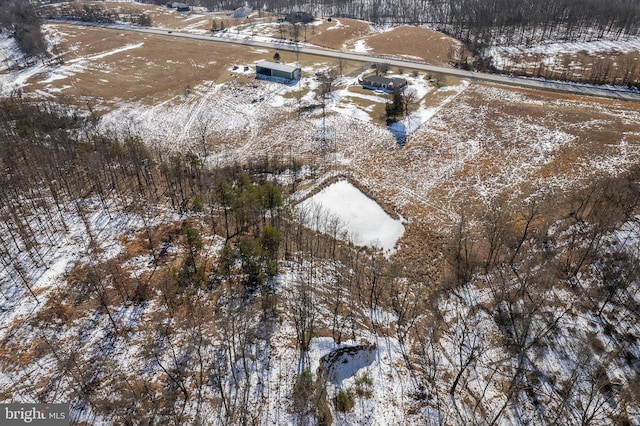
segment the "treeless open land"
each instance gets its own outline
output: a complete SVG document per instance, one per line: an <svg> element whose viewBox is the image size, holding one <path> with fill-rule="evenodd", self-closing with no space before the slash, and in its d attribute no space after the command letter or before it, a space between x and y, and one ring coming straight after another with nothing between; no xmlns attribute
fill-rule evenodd
<svg viewBox="0 0 640 426"><path fill-rule="evenodd" d="M405 57L409 59L418 59L434 65L447 65L450 59L450 52L453 47L461 45L457 40L444 34L425 28L404 26L394 28L390 30L374 34L363 39L366 41L367 46L371 48L371 52L378 55L385 55Z"/></svg>
<svg viewBox="0 0 640 426"><path fill-rule="evenodd" d="M34 79L33 89L54 92L61 90L63 94L73 98L82 96L94 98L102 106L116 107L118 101L141 101L150 103L161 102L178 94L184 94L190 86L206 81L224 82L235 77L227 70L238 64L249 64L261 58L262 53L248 48L221 43L187 40L170 36L153 36L124 31L90 28L71 25L56 25L54 31L62 40L60 44L64 52L64 64L50 71L55 77Z"/></svg>
<svg viewBox="0 0 640 426"><path fill-rule="evenodd" d="M344 18L333 19L331 23L324 23L321 31L317 31L318 34L308 39L309 42L316 45L333 49L342 49L347 42L361 38L371 34L372 29L370 24L360 21Z"/></svg>
<svg viewBox="0 0 640 426"><path fill-rule="evenodd" d="M506 199L513 206L521 205L528 200L553 195L566 197L592 181L619 173L635 164L640 156L640 132L636 124L640 118L640 105L514 89L497 86L472 84L453 100L442 107L437 114L410 136L405 147L367 148L366 161L350 163L360 165L359 173L366 174L367 184L375 193L385 187L384 199L390 201L409 217L421 218L437 228L455 223L459 213L465 209L468 213L497 199ZM352 148L350 155L361 157L366 155Z"/></svg>
<svg viewBox="0 0 640 426"><path fill-rule="evenodd" d="M404 26L382 31L376 31L370 24L350 19L334 19L331 23L323 23L316 31L317 35L307 39L313 44L334 49L343 49L347 50L354 49L357 43L364 44L371 54L404 57L408 59L418 59L434 65L446 65L449 61L451 47L461 45L458 41L444 34L429 29L416 27Z"/></svg>
<svg viewBox="0 0 640 426"><path fill-rule="evenodd" d="M36 75L30 79L26 90L63 95L68 99L92 98L98 109L103 111L116 108L119 101L147 103L151 105L162 102L177 95L187 94L192 87L205 82L214 81L218 84L239 79L253 78L253 63L263 59L271 60L276 50L271 51L237 45L183 39L169 34L165 36L149 35L126 31L61 24L49 26L49 33L57 40L63 53L64 63ZM299 62L303 66L313 66L323 62L317 58L285 51L280 51L281 61L287 63ZM359 68L364 64L345 62L343 72L348 73ZM327 65L336 66L336 61L328 61ZM233 72L235 67L242 73Z"/></svg>
<svg viewBox="0 0 640 426"><path fill-rule="evenodd" d="M46 74L40 74L31 79L28 89L52 93L61 93L68 99L91 98L103 111L114 109L120 101L147 103L151 105L163 102L177 95L187 94L193 86L210 81L221 83L245 77L242 73L229 72L235 67L244 72L244 68L261 59L270 59L273 52L228 44L189 40L171 36L144 35L139 33L97 28L88 28L71 25L55 25L53 32L62 40L61 45L64 52L64 64L53 68ZM283 60L295 61L294 53L282 53Z"/></svg>

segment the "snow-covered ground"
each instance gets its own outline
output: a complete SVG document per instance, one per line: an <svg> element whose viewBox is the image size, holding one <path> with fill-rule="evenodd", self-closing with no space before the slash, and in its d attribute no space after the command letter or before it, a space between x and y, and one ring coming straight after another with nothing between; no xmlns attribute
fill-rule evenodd
<svg viewBox="0 0 640 426"><path fill-rule="evenodd" d="M575 61L575 55L585 54L597 59L603 59L608 56L613 58L608 66L616 68L621 61L628 61L626 70L621 71L621 75L629 71L631 66L635 69L634 63L638 61L637 57L629 59L618 55L640 54L640 37L630 37L626 40L606 41L560 42L553 42L530 46L493 46L488 48L483 52L483 56L492 58L492 64L500 70L533 70L543 66L556 73L566 73L570 70L576 78L582 77L587 68L592 65Z"/></svg>
<svg viewBox="0 0 640 426"><path fill-rule="evenodd" d="M338 181L323 189L318 193L299 204L298 208L306 212L303 216L313 228L329 234L333 232L341 238L353 241L356 244L382 248L385 253L392 253L396 243L404 232L404 227L400 220L391 218L375 201L369 198L347 181ZM337 230L329 229L333 226L340 226Z"/></svg>
<svg viewBox="0 0 640 426"><path fill-rule="evenodd" d="M529 55L541 55L544 61L552 61L554 57L561 55L567 55L576 54L582 52L592 55L607 53L623 53L640 52L640 37L631 37L627 40L605 41L563 42L551 42L528 47L526 46L511 46L507 47L493 46L487 49L486 56L490 56L494 58L494 62L501 63L515 57L523 57Z"/></svg>
<svg viewBox="0 0 640 426"><path fill-rule="evenodd" d="M355 43L353 50L358 53L368 53L372 50L371 48L367 46L366 41L362 40L360 40Z"/></svg>
<svg viewBox="0 0 640 426"><path fill-rule="evenodd" d="M6 72L0 73L0 96L5 97L12 93L25 87L29 79L45 71L47 69L40 61L29 67L25 67L26 63L26 59L18 48L17 44L13 38L2 34L0 37L0 69Z"/></svg>
<svg viewBox="0 0 640 426"><path fill-rule="evenodd" d="M299 114L299 106L317 105L317 83L312 77L290 86L266 80L248 84L205 81L194 86L191 93L149 105L125 102L102 118L101 127L116 134L134 132L155 148L169 152L198 150L202 134L215 140L207 159L211 164L232 164L267 154L287 156L291 153L307 163L308 185L297 197L320 187L326 179L349 173L380 200L414 222L419 219L444 235L458 217L459 201L560 193L575 184L626 170L640 159L640 112L627 104L556 98L463 81L436 89L424 76L406 78L421 100L410 116L388 128L377 123L372 111L386 101L385 94L351 91L355 77L343 77L327 102L326 118L317 109ZM326 334L333 314L327 297L339 298L341 293L328 294L331 285L342 286L334 265L324 265L305 275L305 264L283 263L273 287L283 304L270 334L234 320L241 317L232 311L226 318L236 339L259 335L258 343L244 345L215 329L205 336L204 362L211 367L202 406L191 398L185 406L189 417L199 412L213 424L223 424L220 393L238 401L246 388L252 412L265 424L294 424L290 391L305 366L317 377L321 358L338 349L360 346L352 355L342 355L330 370L328 401L343 390L354 389L365 375L374 382L370 396L358 396L352 413L331 412L337 425L470 424L495 415L504 406L503 424L516 424L519 412L534 425L539 408L532 401L519 407L505 398L516 368L505 330L493 308L506 303L484 277L440 295L432 307L419 306L425 295L417 290L425 283L411 282L412 288L393 292L400 302L419 307L414 324L433 333L433 338L409 341L398 314L377 307L339 314L356 316L340 344ZM102 369L84 380L105 402L121 396L127 409L144 395L144 385L176 388L160 366L191 367L199 365L189 335L199 330L188 322L175 324L159 294L149 303L126 303L109 307L123 335L114 337L106 314L98 308L68 322L40 315L50 298L68 298L67 275L80 262L95 266L124 252L124 241L142 230L143 217L129 212L126 203L105 206L93 199L83 201L84 219L72 203L57 218L59 233L40 237L39 256L17 246L13 262L0 269L0 341L25 356L0 371L0 389L16 401L32 400L37 393L56 399L75 394L74 375L99 365ZM637 378L637 339L616 357L595 356L590 360L577 360L588 330L598 331L593 345L617 349L623 339L604 332L603 319L580 309L577 289L554 288L538 295L546 299L544 309L531 305L537 322L521 325L542 342L540 350L527 350L524 369L538 375L534 383L514 381L519 399L534 387L547 398L541 404L557 407L565 393L578 401L574 406L589 409L590 373L599 363L607 367L596 386L631 388ZM339 182L308 198L347 218L335 222L337 235L343 229L369 243L377 239L389 250L403 234L403 223L390 218L375 202L346 182ZM325 334L312 337L309 354L300 354L295 345L295 305L301 285L312 283L311 314ZM82 75L82 59L56 69L42 65L2 75L3 88L22 88L28 78L41 74L52 83L60 71ZM607 237L607 247L638 257L638 220L627 222ZM135 282L156 271L149 254L133 256L121 265ZM619 330L638 336L635 312L625 309L604 311ZM36 349L18 345L36 335L56 344L57 352L38 357ZM74 417L95 424L111 423L89 405L74 411ZM595 420L604 424L616 407L615 398L598 402ZM169 210L154 212L152 225L185 219ZM217 328L213 317L228 308L222 297L203 323ZM207 254L214 261L223 239L213 236L207 243ZM458 374L463 400L450 394L452 382ZM625 407L633 423L640 417L638 406ZM167 345L155 359L150 351L159 340ZM636 304L637 282L623 295ZM196 388L197 370L190 370L185 382ZM114 49L84 60L106 61ZM527 307L525 301L510 307L517 322L519 309ZM21 284L24 271L37 300ZM128 45L132 53L144 52L144 45ZM549 336L540 323L559 328ZM10 58L14 49L8 41L3 53ZM50 328L34 329L33 318ZM216 383L216 369L222 369L222 383ZM406 144L398 147L398 134L404 135ZM508 283L508 289L517 289L521 281ZM248 317L260 319L263 312L257 310ZM203 306L217 301L203 297ZM59 378L64 368L74 373ZM377 223L375 230L359 225Z"/></svg>
<svg viewBox="0 0 640 426"><path fill-rule="evenodd" d="M66 321L48 299L60 300L63 314L73 289L67 281L71 270L80 262L97 266L125 252L124 244L150 224L137 214L119 212L128 206L88 200L81 205L84 219L78 213L78 205L69 204L53 221L64 221L68 228L41 240L39 263L31 263L26 259L17 260L26 270L37 300L20 285L16 263L0 271L0 339L12 348L26 351L19 361L0 370L0 392L11 390L11 401L25 401L48 380L56 386L55 401L77 396L73 383L77 376L60 379L63 358L71 354L75 369L88 376L105 374L103 380L92 384L96 402L105 397L113 407L132 407L131 401L123 400L123 380L167 386L165 370L177 375L180 367L190 372L182 378L194 396L185 403L183 422L196 423L196 412L210 424L226 424L219 395L243 399L263 424L294 424L299 420L292 403L293 386L306 369L315 381L326 371L326 397L335 425L427 424L431 423L468 424L476 416L490 420L506 401L503 384L515 379L516 366L507 342L509 323L498 322L496 313L482 308L506 302L495 292L511 290L488 287L482 278L441 295L433 309L442 320L435 320L432 312L416 311L415 321L424 332L437 330L432 338L410 337L397 312L388 312L378 307L364 310L360 303L335 291L345 284L337 280L336 262L283 262L273 287L283 306L269 332L259 331L260 323L246 322L261 315L246 304L229 306L224 299L201 298L193 315L215 315L219 322L193 322L170 315L160 293L151 301L109 306L111 321L104 312L78 305L74 321ZM600 378L625 389L637 374L628 355L640 350L637 341L624 341L603 330L602 319L580 309L581 300L575 292L553 288L532 297L546 300L544 307L523 303L521 309L532 309L533 323L524 336L525 362L541 379L530 384L549 406L559 407L558 396L571 384L571 403L594 415L599 424L611 424L609 416L617 408L589 390L599 363L606 367ZM611 253L622 249L634 257L640 255L638 217L604 237ZM310 338L309 352L301 353L292 342L296 335L296 321L313 317L317 331L345 326L345 338L339 343L327 335ZM519 418L540 425L533 401L524 395L515 395L512 402L524 412L505 409L500 424L511 424ZM81 409L73 404L72 419L102 425L113 423L109 413L95 404ZM625 309L613 309L613 302L605 315L618 326L618 336L638 333L638 325ZM138 282L153 274L153 260L139 255L122 264ZM629 349L616 357L580 359L576 353L595 354L590 347L581 347L587 341L613 352L621 345ZM39 356L21 344L45 338L57 351ZM399 300L408 292L404 303L420 304L419 284L397 288ZM350 394L354 404L348 412L339 412L332 401L340 393ZM160 215L147 213L157 225L187 218L167 210ZM224 241L214 238L206 256L214 260ZM205 332L200 358L195 357L193 336ZM211 382L198 385L198 365L208 368ZM333 312L333 299L351 309ZM625 408L631 419L640 414L637 406ZM449 393L455 376L460 378L455 396ZM309 292L310 299L301 308L300 292ZM482 415L474 412L474 404L482 404ZM87 235L92 235L98 245L91 245ZM115 326L122 330L116 336L110 330ZM162 348L155 358L149 351ZM348 188L351 198L357 190ZM589 400L596 405L586 409ZM353 330L350 321L359 325ZM479 398L473 403L470 394ZM629 292L638 286L632 283Z"/></svg>
<svg viewBox="0 0 640 426"><path fill-rule="evenodd" d="M17 65L22 62L23 56L18 48L14 38L3 34L0 38L0 64L2 64L3 69L8 70L13 69Z"/></svg>

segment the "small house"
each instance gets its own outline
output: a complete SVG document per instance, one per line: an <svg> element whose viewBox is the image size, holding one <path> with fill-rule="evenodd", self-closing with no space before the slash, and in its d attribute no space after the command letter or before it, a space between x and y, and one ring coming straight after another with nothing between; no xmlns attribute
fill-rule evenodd
<svg viewBox="0 0 640 426"><path fill-rule="evenodd" d="M291 80L299 80L301 77L301 68L291 65L276 63L263 60L258 62L256 65L256 78L267 77L276 77Z"/></svg>
<svg viewBox="0 0 640 426"><path fill-rule="evenodd" d="M234 10L233 17L236 18L243 18L249 16L253 11L252 7L247 6L243 6L238 8Z"/></svg>
<svg viewBox="0 0 640 426"><path fill-rule="evenodd" d="M401 89L407 85L407 80L400 78L391 78L378 76L374 75L370 75L362 78L359 82L364 88L375 90L378 89L393 91Z"/></svg>
<svg viewBox="0 0 640 426"><path fill-rule="evenodd" d="M179 12L188 12L190 11L190 7L187 4L178 2L174 2L173 4L173 8L174 8Z"/></svg>
<svg viewBox="0 0 640 426"><path fill-rule="evenodd" d="M308 12L300 11L294 11L296 12L291 12L286 15L284 19L285 21L293 24L298 23L308 24L314 21L314 16Z"/></svg>

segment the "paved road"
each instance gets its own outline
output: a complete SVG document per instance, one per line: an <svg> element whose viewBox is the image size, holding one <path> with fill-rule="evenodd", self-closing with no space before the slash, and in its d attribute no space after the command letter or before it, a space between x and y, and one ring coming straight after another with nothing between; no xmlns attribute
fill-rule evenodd
<svg viewBox="0 0 640 426"><path fill-rule="evenodd" d="M107 24L103 25L81 23L77 21L53 21L57 22L93 26L167 36L236 44L271 49L283 50L333 58L374 63L386 63L393 66L461 77L476 81L484 81L537 89L609 98L632 101L640 101L640 93L632 92L610 88L597 87L534 79L496 74L473 72L453 68L430 65L422 62L396 59L387 57L344 52L303 45L297 45L289 42L271 41L267 42L234 38L233 34L227 35L201 35L143 27L125 26Z"/></svg>

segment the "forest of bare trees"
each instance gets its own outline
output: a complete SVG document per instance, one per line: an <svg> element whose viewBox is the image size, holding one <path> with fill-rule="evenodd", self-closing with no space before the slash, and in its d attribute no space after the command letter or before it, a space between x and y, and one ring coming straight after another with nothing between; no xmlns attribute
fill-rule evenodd
<svg viewBox="0 0 640 426"><path fill-rule="evenodd" d="M44 36L41 30L41 20L35 8L30 2L17 0L5 1L0 2L0 28L14 37L21 51L26 55L32 57L37 57L45 54L47 46Z"/></svg>
<svg viewBox="0 0 640 426"><path fill-rule="evenodd" d="M120 9L117 11L106 8L100 4L74 3L64 3L52 5L44 6L40 8L39 13L47 18L76 20L84 22L107 23L114 23L118 21L130 22L137 25L150 26L152 21L149 15L138 11L134 9Z"/></svg>
<svg viewBox="0 0 640 426"><path fill-rule="evenodd" d="M638 247L615 233L626 224L637 224L640 195L639 168L579 189L569 197L551 195L532 197L520 206L499 197L477 212L461 206L454 232L432 240L436 259L388 258L337 239L342 233L340 222L318 210L289 210L286 199L294 185L280 185L268 178L299 167L293 158L264 158L248 164L211 168L205 166L206 149L177 154L156 151L135 135L119 136L95 132L90 115L59 105L29 102L15 96L0 104L0 220L0 260L6 279L0 283L4 306L17 292L42 305L35 315L13 325L3 345L5 353L24 353L19 357L1 357L2 368L16 381L0 395L45 400L58 397L71 402L73 410L123 424L249 424L261 424L285 400L282 417L291 415L300 424L330 424L337 414L352 412L356 398L369 398L379 379L362 375L354 385L331 396L326 372L310 370L309 352L313 338L328 335L337 344L375 337L396 339L404 351L403 363L414 379L407 383L407 416L428 407L437 424L491 424L505 422L580 424L629 424L637 413L640 391L636 373L638 345ZM88 250L65 276L62 284L44 296L34 285L33 271L45 268L49 254L78 223ZM294 374L277 385L279 396L268 393L269 368L277 368L275 342L283 324L290 324L297 364L286 367ZM109 217L136 216L136 228L121 230L122 253L104 258L100 232L94 224L96 210ZM37 365L46 365L47 382L34 380L27 375ZM117 355L126 348L134 353L126 369ZM562 371L544 361L551 357L565 360ZM311 231L303 223L322 222L323 234ZM146 258L141 271L124 266ZM180 216L159 221L167 210ZM626 372L626 377L610 375L616 368ZM99 339L77 339L97 332ZM576 327L577 321L587 321L589 328Z"/></svg>

